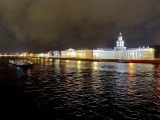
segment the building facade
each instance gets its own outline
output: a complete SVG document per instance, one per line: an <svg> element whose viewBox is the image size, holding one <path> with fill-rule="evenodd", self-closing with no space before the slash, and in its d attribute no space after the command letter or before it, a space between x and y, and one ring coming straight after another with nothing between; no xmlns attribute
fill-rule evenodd
<svg viewBox="0 0 160 120"><path fill-rule="evenodd" d="M101 49L93 50L93 58L102 59L137 59L146 60L150 60L154 59L154 54L155 50L152 48L146 47L132 48L126 49L128 48L124 46L124 42L121 32L120 33L118 37L118 40L116 42L116 47L113 48L115 49Z"/></svg>
<svg viewBox="0 0 160 120"><path fill-rule="evenodd" d="M61 57L66 58L75 58L76 56L76 51L73 49L71 48L65 51L61 51Z"/></svg>
<svg viewBox="0 0 160 120"><path fill-rule="evenodd" d="M61 51L61 57L68 58L93 58L93 50L87 49L75 50L71 48L65 51Z"/></svg>
<svg viewBox="0 0 160 120"><path fill-rule="evenodd" d="M58 51L49 51L48 54L49 57L60 57L60 52Z"/></svg>
<svg viewBox="0 0 160 120"><path fill-rule="evenodd" d="M114 47L114 49L107 48L103 49L104 48L93 49L95 50L87 49L75 50L71 48L65 51L61 51L61 57L70 58L85 58L102 59L126 59L130 60L133 59L146 60L150 60L154 59L154 54L155 50L152 48L146 47L132 48L128 48L124 46L124 41L121 33L120 31L118 38L118 40L116 42L116 47Z"/></svg>
<svg viewBox="0 0 160 120"><path fill-rule="evenodd" d="M87 49L83 49L81 50L76 50L76 57L79 58L86 58L90 59L91 58L92 60L93 56L93 50Z"/></svg>

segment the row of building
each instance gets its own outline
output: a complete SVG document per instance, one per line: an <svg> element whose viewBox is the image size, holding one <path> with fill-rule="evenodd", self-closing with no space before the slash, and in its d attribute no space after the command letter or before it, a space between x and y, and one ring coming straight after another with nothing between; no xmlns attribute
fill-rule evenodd
<svg viewBox="0 0 160 120"><path fill-rule="evenodd" d="M87 49L75 50L71 48L70 49L58 52L59 51L52 51L48 52L47 56L52 57L50 56L55 57L72 58L83 58L104 59L142 59L149 60L154 59L154 54L155 50L152 48L148 47L130 48L126 49L128 48L124 46L124 41L121 33L120 31L118 38L118 40L116 42L116 47L113 48L115 49L105 48L106 49L100 48L96 49L92 50L93 49Z"/></svg>
<svg viewBox="0 0 160 120"><path fill-rule="evenodd" d="M75 50L71 48L63 51L50 51L46 53L41 53L37 54L31 53L30 54L26 53L20 55L21 56L39 57L48 57L71 58L75 58L96 59L126 59L130 60L134 59L141 60L153 60L155 57L155 50L154 48L146 47L132 48L128 48L124 46L124 41L121 33L120 31L118 38L118 40L116 42L116 47L112 48L114 49L108 48L104 48L90 49L83 49ZM16 54L15 56L20 56L18 55L20 54Z"/></svg>

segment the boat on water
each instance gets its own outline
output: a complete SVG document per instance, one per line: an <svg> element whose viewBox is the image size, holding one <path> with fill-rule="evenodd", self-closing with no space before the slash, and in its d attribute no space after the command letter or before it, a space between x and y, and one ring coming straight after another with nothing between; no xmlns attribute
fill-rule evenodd
<svg viewBox="0 0 160 120"><path fill-rule="evenodd" d="M9 64L10 64L20 67L32 67L33 66L33 62L25 60L20 60L22 59L18 60L9 60Z"/></svg>
<svg viewBox="0 0 160 120"><path fill-rule="evenodd" d="M118 60L118 63L129 63L129 61L125 60Z"/></svg>

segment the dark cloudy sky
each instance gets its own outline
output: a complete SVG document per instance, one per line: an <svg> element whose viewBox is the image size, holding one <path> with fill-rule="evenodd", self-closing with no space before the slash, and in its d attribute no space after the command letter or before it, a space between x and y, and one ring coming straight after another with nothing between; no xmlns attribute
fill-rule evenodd
<svg viewBox="0 0 160 120"><path fill-rule="evenodd" d="M138 47L143 46L160 45L160 0L0 0L0 53L5 52L46 52L52 50L62 50L70 48L74 48L74 49L87 47L92 49L99 47L105 47L112 48L116 45L116 41L118 38L119 32L121 31L125 42L125 46L128 48Z"/></svg>

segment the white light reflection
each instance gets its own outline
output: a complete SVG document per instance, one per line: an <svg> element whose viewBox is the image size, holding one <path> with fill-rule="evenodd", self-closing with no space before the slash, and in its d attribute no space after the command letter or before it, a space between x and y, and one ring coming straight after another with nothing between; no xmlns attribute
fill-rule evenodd
<svg viewBox="0 0 160 120"><path fill-rule="evenodd" d="M22 77L23 73L23 69L21 67L17 67L17 76L18 78Z"/></svg>

